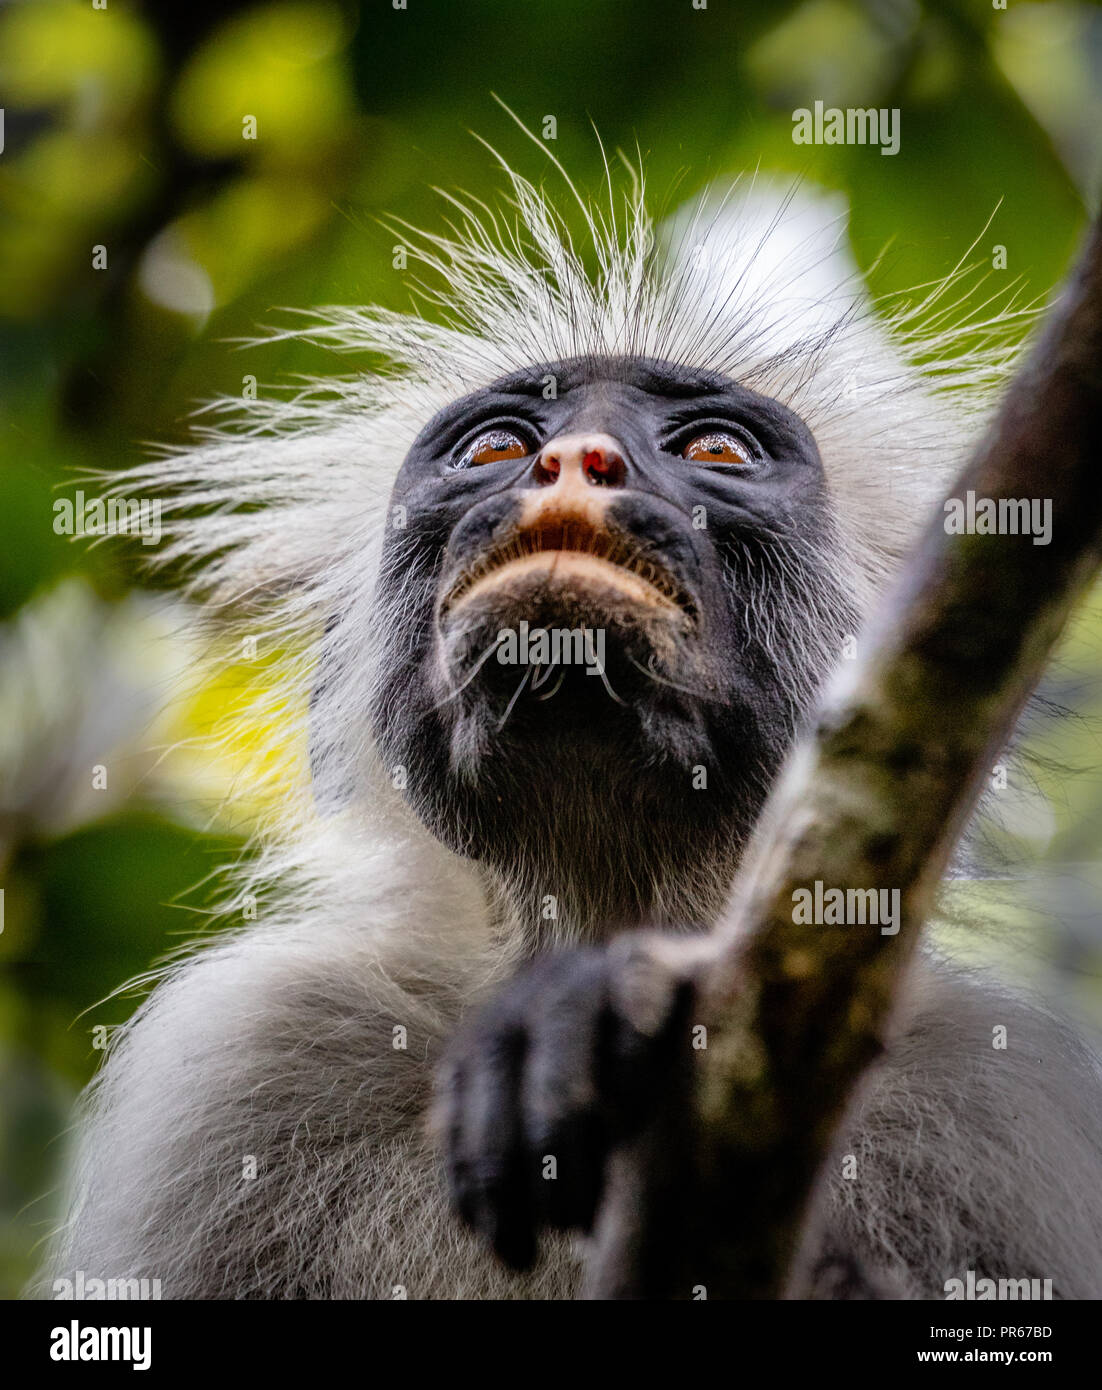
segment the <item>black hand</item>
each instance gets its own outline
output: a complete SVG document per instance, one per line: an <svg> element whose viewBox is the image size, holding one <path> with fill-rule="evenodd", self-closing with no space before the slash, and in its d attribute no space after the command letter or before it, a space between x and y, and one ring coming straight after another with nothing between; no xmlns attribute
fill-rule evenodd
<svg viewBox="0 0 1102 1390"><path fill-rule="evenodd" d="M624 937L611 948L588 948L537 958L458 1032L445 1059L438 1084L437 1127L442 1136L451 1197L462 1218L489 1240L501 1258L518 1270L533 1264L539 1225L590 1230L601 1198L606 1160L611 1148L630 1138L645 1120L661 1086L670 1084L679 1042L684 1043L692 989L657 966L641 946Z"/></svg>

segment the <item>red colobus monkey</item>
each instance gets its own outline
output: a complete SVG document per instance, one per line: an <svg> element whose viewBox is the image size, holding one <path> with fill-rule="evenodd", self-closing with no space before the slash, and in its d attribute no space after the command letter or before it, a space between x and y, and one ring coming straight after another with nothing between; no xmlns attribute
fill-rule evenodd
<svg viewBox="0 0 1102 1390"><path fill-rule="evenodd" d="M172 964L122 1033L84 1103L70 1214L52 1249L47 1276L159 1277L165 1297L571 1297L579 1285L578 1232L591 1223L625 1094L645 1108L650 1055L615 1009L616 935L639 927L698 932L716 920L771 782L867 611L977 434L1003 358L951 333L922 337L930 303L887 315L868 303L844 248L845 210L828 197L748 185L654 229L635 185L618 206L587 208L580 251L548 198L512 174L515 228L463 205L453 239L426 238L411 250L445 287L434 320L376 309L325 309L307 332L323 345L387 358L392 370L316 383L296 396L234 402L234 419L189 449L132 470L131 492L171 496L168 559L195 566L194 594L223 620L272 637L286 706L303 708L310 777L284 804L257 865L257 917ZM926 958L916 967L899 1029L844 1138L857 1177L832 1180L811 1293L935 1297L966 1271L1050 1279L1057 1297L1102 1296L1102 1094L1095 1057L1061 1025L986 981ZM451 1046L440 1103L447 1124L443 1160L426 1134L434 1071ZM534 1170L551 1152L558 1179L541 1184ZM992 1050L993 1025L1006 1025L1011 1046Z"/></svg>

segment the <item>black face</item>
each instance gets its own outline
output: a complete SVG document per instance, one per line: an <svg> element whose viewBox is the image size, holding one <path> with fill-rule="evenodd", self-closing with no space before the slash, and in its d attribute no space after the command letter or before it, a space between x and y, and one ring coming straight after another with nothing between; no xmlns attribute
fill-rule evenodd
<svg viewBox="0 0 1102 1390"><path fill-rule="evenodd" d="M719 857L731 863L760 808L763 796L824 672L811 653L835 648L854 622L849 602L830 580L831 521L821 464L810 430L786 407L723 378L655 362L605 358L540 365L455 402L427 424L402 465L394 493L383 563L377 608L388 658L372 718L385 759L407 769L409 797L430 828L451 847L510 872L536 857L545 875L603 875L612 911L648 915L668 875L698 877Z"/></svg>

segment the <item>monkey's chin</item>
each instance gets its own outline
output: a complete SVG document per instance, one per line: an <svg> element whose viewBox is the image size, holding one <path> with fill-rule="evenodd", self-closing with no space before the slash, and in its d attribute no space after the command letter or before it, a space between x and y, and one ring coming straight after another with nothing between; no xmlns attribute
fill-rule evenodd
<svg viewBox="0 0 1102 1390"><path fill-rule="evenodd" d="M441 610L439 622L445 668L451 673L451 685L463 682L478 666L478 687L512 691L516 684L515 661L522 665L584 666L610 672L620 693L628 696L639 678L654 688L651 679L639 673L658 663L662 669L682 670L697 644L691 641L694 625L691 614L641 574L586 553L548 550L519 558L488 571L462 591L456 602ZM591 698L596 684L582 680ZM534 646L532 634L545 634ZM484 659L494 650L498 660ZM548 658L539 642L547 642ZM478 698L473 684L469 696Z"/></svg>

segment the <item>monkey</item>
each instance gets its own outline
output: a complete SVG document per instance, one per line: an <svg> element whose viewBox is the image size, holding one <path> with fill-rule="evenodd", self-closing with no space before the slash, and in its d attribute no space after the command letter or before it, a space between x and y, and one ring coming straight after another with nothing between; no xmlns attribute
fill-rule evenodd
<svg viewBox="0 0 1102 1390"><path fill-rule="evenodd" d="M81 1104L68 1211L50 1246L42 1277L160 1278L166 1298L576 1298L610 1149L639 1123L666 1067L674 1007L656 984L649 1026L621 1007L623 977L653 933L689 939L715 925L771 787L863 621L982 428L1009 361L999 315L942 328L960 270L913 303L874 304L846 248L846 208L839 196L748 179L655 225L641 177L600 206L565 185L580 235L549 193L509 169L510 215L455 197L455 231L408 238L434 310L321 309L302 333L324 347L389 364L222 406L195 443L130 469L127 494L166 496L164 561L187 570L190 595L218 625L266 635L280 685L270 699L303 757L245 880L257 912L169 962L118 1037ZM1006 986L928 952L913 968L890 1042L848 1120L838 1153L854 1159L855 1179L831 1161L803 1293L822 1298L937 1298L963 1272L1050 1279L1063 1299L1102 1295L1102 1095L1096 1052L1076 1031ZM531 1176L547 1153L559 1163L553 1183ZM1010 1046L991 1049L992 1026L1005 1026Z"/></svg>

